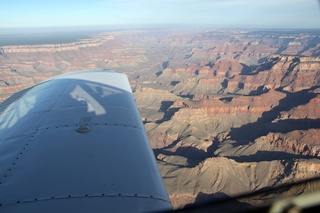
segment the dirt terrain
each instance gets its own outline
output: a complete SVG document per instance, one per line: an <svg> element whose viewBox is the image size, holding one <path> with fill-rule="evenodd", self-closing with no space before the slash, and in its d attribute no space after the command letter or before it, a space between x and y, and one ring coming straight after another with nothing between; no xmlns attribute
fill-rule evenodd
<svg viewBox="0 0 320 213"><path fill-rule="evenodd" d="M4 100L12 94L58 74L79 70L94 69L113 69L127 74L134 92L134 96L156 157L162 175L173 205L176 208L208 198L220 198L224 196L232 196L265 188L298 181L320 175L320 78L320 31L283 31L217 30L166 30L138 30L107 32L86 39L64 44L2 46L0 53L0 101ZM289 193L296 194L302 192L293 190Z"/></svg>

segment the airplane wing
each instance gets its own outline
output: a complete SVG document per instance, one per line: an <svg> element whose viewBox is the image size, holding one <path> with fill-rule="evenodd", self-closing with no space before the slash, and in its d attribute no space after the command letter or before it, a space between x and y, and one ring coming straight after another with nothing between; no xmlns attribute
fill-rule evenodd
<svg viewBox="0 0 320 213"><path fill-rule="evenodd" d="M171 209L171 205L137 109L127 77L123 74L112 71L101 70L99 71L84 71L71 73L55 77L37 85L17 95L0 105L0 212L71 212L140 212L166 210Z"/></svg>

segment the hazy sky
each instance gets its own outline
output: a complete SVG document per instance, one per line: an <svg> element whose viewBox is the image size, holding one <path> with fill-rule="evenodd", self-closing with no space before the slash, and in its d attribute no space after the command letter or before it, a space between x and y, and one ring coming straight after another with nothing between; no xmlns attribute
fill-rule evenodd
<svg viewBox="0 0 320 213"><path fill-rule="evenodd" d="M95 25L133 25L166 24L179 24L208 25L220 27L234 27L289 28L320 28L320 3L316 0L87 0L1 0L0 5L1 11L0 28L33 27L68 26Z"/></svg>

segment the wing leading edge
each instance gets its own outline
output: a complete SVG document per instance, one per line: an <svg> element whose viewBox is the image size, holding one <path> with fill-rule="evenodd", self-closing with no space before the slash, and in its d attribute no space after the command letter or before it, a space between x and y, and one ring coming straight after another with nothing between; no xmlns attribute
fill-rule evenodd
<svg viewBox="0 0 320 213"><path fill-rule="evenodd" d="M155 159L134 101L130 86L126 75L111 71L84 71L66 74L53 78L33 87L23 95L6 107L0 116L0 212L33 211L73 211L82 212L95 211L140 212L166 210L171 208L170 202L159 172Z"/></svg>

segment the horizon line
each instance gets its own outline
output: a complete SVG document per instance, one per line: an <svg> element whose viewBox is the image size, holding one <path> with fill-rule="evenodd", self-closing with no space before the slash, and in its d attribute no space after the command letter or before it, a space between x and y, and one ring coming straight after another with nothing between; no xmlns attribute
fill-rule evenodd
<svg viewBox="0 0 320 213"><path fill-rule="evenodd" d="M87 25L72 25L42 26L30 26L24 27L26 26L16 27L0 27L0 34L2 30L10 31L8 30L35 30L56 29L72 31L75 30L92 30L96 29L103 30L103 28L111 28L105 30L121 30L148 29L167 28L200 29L206 28L217 29L226 29L253 30L257 29L262 30L320 30L320 27L300 27L282 26L284 27L278 26L257 26L239 25L227 24L229 25L206 24L164 24L158 23L160 24L109 24Z"/></svg>

